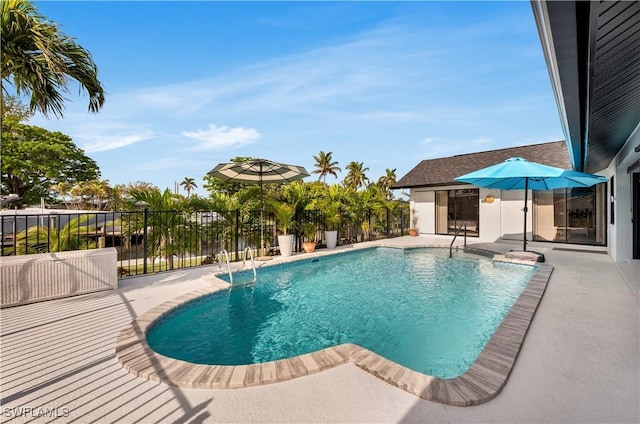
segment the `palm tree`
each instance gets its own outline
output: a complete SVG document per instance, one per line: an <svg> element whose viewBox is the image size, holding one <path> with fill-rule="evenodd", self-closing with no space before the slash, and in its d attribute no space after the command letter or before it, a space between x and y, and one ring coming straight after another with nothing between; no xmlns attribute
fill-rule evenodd
<svg viewBox="0 0 640 424"><path fill-rule="evenodd" d="M111 189L108 180L94 180L86 182L86 194L91 198L91 203L95 203L96 210L102 210L103 208L104 199L108 199Z"/></svg>
<svg viewBox="0 0 640 424"><path fill-rule="evenodd" d="M278 225L278 230L284 235L288 235L288 231L293 222L294 216L295 218L296 208L295 210L296 205L291 203L285 203L272 199L268 199L268 205L275 214L277 219Z"/></svg>
<svg viewBox="0 0 640 424"><path fill-rule="evenodd" d="M197 232L198 223L193 216L194 211L201 209L204 201L196 196L188 198L176 198L170 189L166 189L162 192L157 189L140 189L130 191L131 204L145 204L149 211L147 224L148 228L147 243L152 252L159 256L164 256L168 260L169 269L174 270L174 255L190 253L197 249L198 242L197 238L190 237L190 233ZM144 228L142 221L137 220L127 223L129 235L141 232Z"/></svg>
<svg viewBox="0 0 640 424"><path fill-rule="evenodd" d="M0 96L4 95L5 89L1 86L5 81L14 87L18 95L25 94L30 97L30 108L32 112L38 110L45 116L52 114L57 117L63 117L65 94L68 90L69 79L76 80L80 86L89 96L89 112L98 112L104 103L105 95L102 85L97 78L97 67L88 51L81 47L70 37L61 32L57 24L46 19L37 9L33 3L27 0L3 0L1 8L1 30L2 34Z"/></svg>
<svg viewBox="0 0 640 424"><path fill-rule="evenodd" d="M344 181L345 186L356 190L367 185L369 181L365 173L370 169L364 166L363 162L352 161L348 164L346 168L349 172L345 178Z"/></svg>
<svg viewBox="0 0 640 424"><path fill-rule="evenodd" d="M70 220L63 228L56 229L55 225L42 226L38 225L29 228L20 232L16 236L16 251L19 253L33 253L56 252L91 249L97 246L95 241L89 238L82 237L83 234L89 234L95 231L95 228L87 223L96 215L84 215Z"/></svg>
<svg viewBox="0 0 640 424"><path fill-rule="evenodd" d="M67 182L60 182L50 187L50 189L58 195L62 200L66 208L69 209L69 205L67 201L67 196L69 196L72 188L71 184Z"/></svg>
<svg viewBox="0 0 640 424"><path fill-rule="evenodd" d="M340 223L340 215L341 209L345 202L346 190L342 185L336 184L329 186L325 186L325 189L320 192L318 198L312 203L312 207L321 210L325 221L326 229L329 230L337 230Z"/></svg>
<svg viewBox="0 0 640 424"><path fill-rule="evenodd" d="M326 185L326 178L328 174L332 175L337 178L337 172L341 172L341 168L337 166L339 162L335 161L332 161L332 152L325 153L324 151L320 151L319 155L313 157L316 162L315 166L316 168L312 173L320 174L319 181L322 180Z"/></svg>
<svg viewBox="0 0 640 424"><path fill-rule="evenodd" d="M123 184L117 184L114 186L108 188L106 201L109 207L108 209L115 212L124 209L125 198L126 194L125 187Z"/></svg>
<svg viewBox="0 0 640 424"><path fill-rule="evenodd" d="M183 181L180 184L184 189L187 193L187 197L189 197L190 193L193 189L198 187L196 183L195 182L195 178L185 177Z"/></svg>
<svg viewBox="0 0 640 424"><path fill-rule="evenodd" d="M300 213L308 206L312 199L312 190L310 186L302 181L296 181L288 184L283 187L281 194L285 201L295 205L296 214Z"/></svg>
<svg viewBox="0 0 640 424"><path fill-rule="evenodd" d="M88 194L87 184L81 181L76 183L75 185L71 187L70 193L71 197L71 203L74 209L80 209L84 208Z"/></svg>
<svg viewBox="0 0 640 424"><path fill-rule="evenodd" d="M392 169L387 168L385 175L380 177L378 181L379 186L383 191L387 200L391 200L393 196L391 191L391 187L396 183L396 168Z"/></svg>
<svg viewBox="0 0 640 424"><path fill-rule="evenodd" d="M376 185L368 185L365 190L357 191L349 187L345 193L346 202L344 214L350 227L350 231L357 241L359 234L364 239L365 235L369 233L369 219L370 214L376 214L383 211L385 199L381 189Z"/></svg>

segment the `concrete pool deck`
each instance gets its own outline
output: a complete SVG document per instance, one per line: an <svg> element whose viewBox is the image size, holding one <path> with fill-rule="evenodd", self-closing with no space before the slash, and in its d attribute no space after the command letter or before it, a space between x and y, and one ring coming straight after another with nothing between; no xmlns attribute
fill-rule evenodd
<svg viewBox="0 0 640 424"><path fill-rule="evenodd" d="M1 344L2 422L49 421L57 416L59 422L453 422L638 422L640 418L639 326L637 264L629 264L630 272L621 272L608 255L595 252L577 252L532 244L532 250L543 251L554 271L506 386L496 398L482 405L464 408L447 406L423 400L388 384L348 363L323 372L276 384L232 390L208 389L182 389L137 378L121 368L116 359L115 341L120 331L136 318L157 305L187 293L209 287L212 281L206 276L219 269L215 266L122 280L118 290L4 309L0 312ZM405 237L386 241L401 244L444 244L437 239Z"/></svg>
<svg viewBox="0 0 640 424"><path fill-rule="evenodd" d="M202 365L171 358L154 351L147 342L147 335L156 324L172 314L177 308L194 306L213 295L226 294L231 285L220 279L212 278L211 287L184 295L153 308L136 319L119 334L115 349L119 363L132 374L141 378L184 388L210 389L241 388L284 382L294 378L300 378L346 364L352 364L394 386L427 400L436 401L447 405L470 406L487 402L497 396L504 386L512 369L531 321L543 295L553 268L547 264L538 264L533 275L470 368L458 377L446 379L431 376L415 371L355 344L342 344L303 354L258 364L220 365ZM279 258L275 263L296 261L302 259L308 262L312 257L317 262L321 257L337 256L348 252L327 250L314 255L299 255L289 258ZM520 262L485 250L475 249L479 253L504 262ZM382 241L376 244L392 249L402 249L403 247ZM363 250L370 244L351 245L351 251Z"/></svg>

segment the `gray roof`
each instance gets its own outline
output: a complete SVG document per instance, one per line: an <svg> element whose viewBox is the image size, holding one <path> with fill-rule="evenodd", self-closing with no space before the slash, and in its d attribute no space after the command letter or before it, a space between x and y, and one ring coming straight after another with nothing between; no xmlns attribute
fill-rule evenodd
<svg viewBox="0 0 640 424"><path fill-rule="evenodd" d="M504 161L512 157L521 157L527 160L564 169L572 169L567 147L564 141L553 142L488 151L453 156L442 158L423 160L406 175L396 182L393 188L429 187L456 184L465 184L454 180L454 178Z"/></svg>

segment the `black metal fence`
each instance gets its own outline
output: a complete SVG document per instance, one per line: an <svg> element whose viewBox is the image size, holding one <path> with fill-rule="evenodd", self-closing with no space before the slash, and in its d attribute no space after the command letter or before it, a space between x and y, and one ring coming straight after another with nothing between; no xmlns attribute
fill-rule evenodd
<svg viewBox="0 0 640 424"><path fill-rule="evenodd" d="M1 215L0 220L2 256L89 249L104 247L115 247L117 252L119 276L137 275L209 264L217 262L219 252L226 249L232 262L240 260L247 246L257 253L262 245L268 254L276 254L278 250L276 222L273 213L257 211L200 211L194 212L141 210L143 211L75 213L64 211L57 213L30 215ZM409 226L409 214L407 209L399 208L395 210L369 210L366 215L354 218L344 215L337 227L339 244L345 244L398 236L407 234ZM321 249L325 246L324 230L327 226L320 211L307 210L297 213L290 229L295 238L294 251L301 252L303 239L313 239ZM313 229L310 236L309 225Z"/></svg>

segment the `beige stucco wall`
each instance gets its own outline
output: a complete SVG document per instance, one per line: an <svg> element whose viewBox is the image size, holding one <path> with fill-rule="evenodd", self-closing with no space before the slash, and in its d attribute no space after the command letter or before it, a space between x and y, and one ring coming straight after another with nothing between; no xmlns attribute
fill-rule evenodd
<svg viewBox="0 0 640 424"><path fill-rule="evenodd" d="M479 209L480 207L479 217L480 235L476 240L480 242L492 242L502 237L510 239L522 240L524 191L505 191L480 188L479 194L480 200ZM436 191L443 190L458 189L462 186L457 186L445 186L434 188L419 188L410 190L410 206L419 216L419 234L430 235L436 234L436 216L446 220L446 213L436 214ZM528 216L528 240L531 240L531 212ZM494 200L490 203L486 201L488 195L493 196ZM529 211L531 211L531 199L529 199ZM445 228L447 223L442 223Z"/></svg>
<svg viewBox="0 0 640 424"><path fill-rule="evenodd" d="M410 204L411 210L415 210L419 218L418 221L418 225L419 233L424 234L434 234L435 230L435 192L422 189L418 189L416 190L411 190L411 197Z"/></svg>
<svg viewBox="0 0 640 424"><path fill-rule="evenodd" d="M554 198L552 193L547 193L538 197L535 209L535 217L533 213L532 214L533 225L536 226L536 223L541 223L534 229L539 240L549 241L553 241L558 234L558 227L554 225L554 214L555 210L553 202Z"/></svg>
<svg viewBox="0 0 640 424"><path fill-rule="evenodd" d="M501 230L502 226L501 222L502 218L501 201L501 190L487 189L481 188L479 191L480 202L479 209L479 223L480 233L479 242L492 242L501 237ZM487 201L487 196L493 196L493 202Z"/></svg>
<svg viewBox="0 0 640 424"><path fill-rule="evenodd" d="M501 212L503 218L501 219L502 229L502 238L507 239L522 240L523 236L524 222L524 214L523 210L524 204L524 190L514 190L506 191L502 191ZM527 218L527 240L532 240L532 195L530 190L529 192L527 204L528 209Z"/></svg>
<svg viewBox="0 0 640 424"><path fill-rule="evenodd" d="M635 152L635 147L640 145L640 123L623 148L607 168L595 173L610 178L615 175L615 223L611 224L609 218L611 211L607 210L607 250L616 262L634 262L632 258L633 227L632 222L632 183L631 176L633 172L640 172L640 165L636 165L640 159L640 152ZM505 191L484 189L480 188L480 235L477 240L481 242L490 242L501 238L505 239L522 240L523 232L523 214L524 190ZM442 186L444 187L411 189L411 207L416 209L419 219L420 234L430 235L435 234L436 224L435 191L460 188L460 186ZM532 241L533 225L533 213L532 192L529 191L527 206L527 239ZM537 208L538 218L543 222L553 222L553 204ZM548 240L554 240L556 227L538 228L542 237ZM492 195L495 200L491 203L485 202L487 195ZM633 166L631 173L627 172L628 168ZM607 199L607 208L609 208L609 199Z"/></svg>

